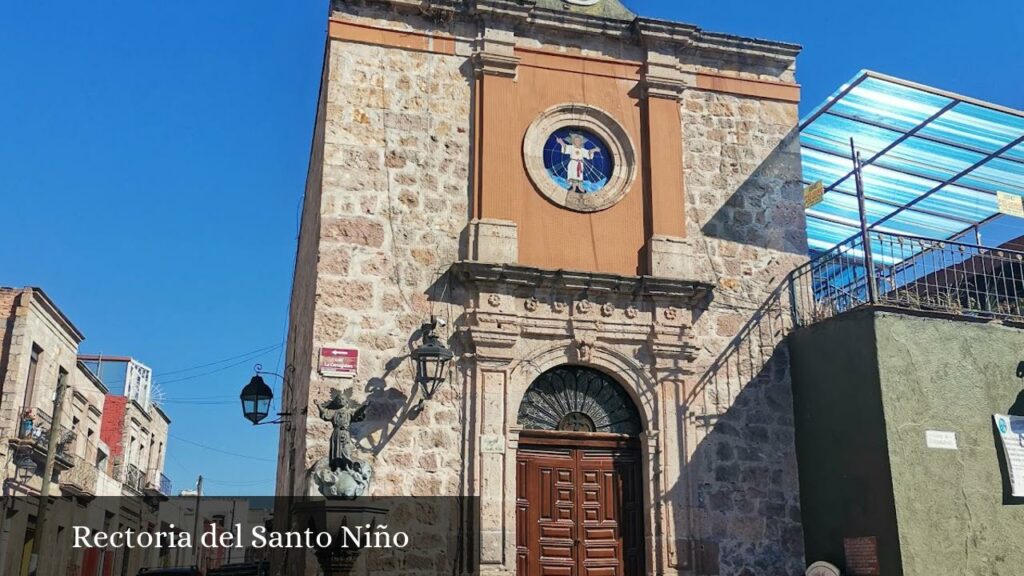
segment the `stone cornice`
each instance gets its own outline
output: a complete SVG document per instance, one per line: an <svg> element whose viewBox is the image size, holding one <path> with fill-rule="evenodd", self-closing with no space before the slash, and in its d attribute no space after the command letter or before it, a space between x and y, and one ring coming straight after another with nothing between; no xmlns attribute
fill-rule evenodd
<svg viewBox="0 0 1024 576"><path fill-rule="evenodd" d="M567 292L582 291L595 294L604 293L630 294L637 297L652 297L679 300L692 303L702 303L712 295L713 285L702 282L645 276L626 276L604 273L545 269L516 265L483 263L463 261L452 265L451 271L457 279L467 284L498 285L513 288L551 288L563 290Z"/></svg>
<svg viewBox="0 0 1024 576"><path fill-rule="evenodd" d="M428 13L438 12L461 13L468 19L481 18L525 23L545 28L588 34L618 37L634 37L639 44L655 42L680 48L690 48L722 54L735 54L777 63L793 62L801 49L800 45L705 31L692 24L640 17L632 21L540 7L534 0L358 0ZM341 5L356 0L333 0Z"/></svg>
<svg viewBox="0 0 1024 576"><path fill-rule="evenodd" d="M501 16L522 19L527 18L536 5L535 0L471 0L462 4L468 6L469 12L473 14L495 16Z"/></svg>
<svg viewBox="0 0 1024 576"><path fill-rule="evenodd" d="M515 78L520 60L518 57L500 54L484 51L480 51L474 54L474 63L477 74L483 74L511 78Z"/></svg>
<svg viewBox="0 0 1024 576"><path fill-rule="evenodd" d="M642 43L646 45L657 43L679 47L692 47L702 50L723 53L743 54L748 57L755 57L777 62L793 62L801 50L799 45L788 43L705 31L698 27L690 24L640 17L633 22Z"/></svg>

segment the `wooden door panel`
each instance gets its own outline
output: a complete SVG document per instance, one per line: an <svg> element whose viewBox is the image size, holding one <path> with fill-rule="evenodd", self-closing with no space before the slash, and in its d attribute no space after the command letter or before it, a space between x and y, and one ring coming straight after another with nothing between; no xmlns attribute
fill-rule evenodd
<svg viewBox="0 0 1024 576"><path fill-rule="evenodd" d="M527 566L526 575L578 576L575 540L576 536L576 496L577 486L575 456L572 450L567 448L534 450L521 448L516 470L523 475L523 480L517 479L517 559L520 563L520 572L523 565Z"/></svg>
<svg viewBox="0 0 1024 576"><path fill-rule="evenodd" d="M606 448L593 446L591 441L580 447L545 444L532 446L525 439L521 442L517 467L517 576L630 576L643 574L643 517L641 483L641 463L638 451L617 446Z"/></svg>

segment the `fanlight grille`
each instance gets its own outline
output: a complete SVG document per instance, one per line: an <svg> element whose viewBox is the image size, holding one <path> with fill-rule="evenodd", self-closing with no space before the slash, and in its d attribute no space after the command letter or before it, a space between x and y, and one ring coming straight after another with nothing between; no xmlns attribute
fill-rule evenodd
<svg viewBox="0 0 1024 576"><path fill-rule="evenodd" d="M633 402L619 383L599 371L584 367L572 366L561 366L548 371L537 378L528 390L519 409L518 424L528 430L552 430L632 434L639 434L642 429L640 416Z"/></svg>

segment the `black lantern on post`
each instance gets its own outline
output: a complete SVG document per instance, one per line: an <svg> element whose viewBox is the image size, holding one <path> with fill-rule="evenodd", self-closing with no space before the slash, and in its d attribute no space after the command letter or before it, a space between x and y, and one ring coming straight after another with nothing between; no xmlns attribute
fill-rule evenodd
<svg viewBox="0 0 1024 576"><path fill-rule="evenodd" d="M255 425L257 425L268 416L273 395L271 388L267 385L258 372L241 391L240 397L244 417L249 420Z"/></svg>
<svg viewBox="0 0 1024 576"><path fill-rule="evenodd" d="M430 322L422 324L423 343L413 351L411 355L416 364L416 381L423 393L425 399L431 399L442 384L446 381L449 365L454 356L453 352L444 346L435 332L439 322L436 318L432 316Z"/></svg>

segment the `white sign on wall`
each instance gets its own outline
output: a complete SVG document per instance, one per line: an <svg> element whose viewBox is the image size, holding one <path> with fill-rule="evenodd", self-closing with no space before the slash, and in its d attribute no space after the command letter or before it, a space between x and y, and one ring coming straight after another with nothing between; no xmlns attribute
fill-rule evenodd
<svg viewBox="0 0 1024 576"><path fill-rule="evenodd" d="M993 417L1002 442L1010 478L1011 492L1014 497L1024 497L1024 417L1000 415L996 413Z"/></svg>
<svg viewBox="0 0 1024 576"><path fill-rule="evenodd" d="M925 435L927 447L933 449L958 450L956 436L955 432L927 430Z"/></svg>

